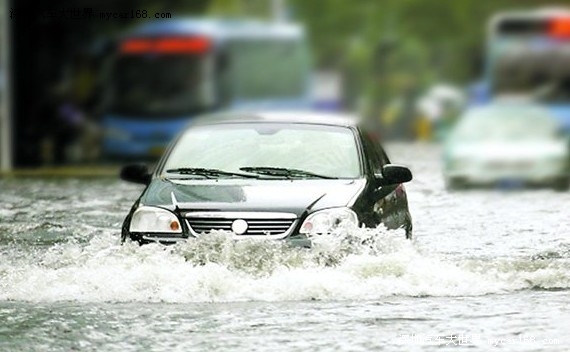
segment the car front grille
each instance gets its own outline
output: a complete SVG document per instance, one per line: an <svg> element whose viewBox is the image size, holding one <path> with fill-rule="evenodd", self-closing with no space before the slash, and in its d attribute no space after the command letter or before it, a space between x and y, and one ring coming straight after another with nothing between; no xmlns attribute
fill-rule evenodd
<svg viewBox="0 0 570 352"><path fill-rule="evenodd" d="M248 224L247 231L239 236L259 236L282 237L288 235L296 222L296 215L287 213L255 213L257 212L239 213L212 212L210 213L199 212L186 214L186 220L190 230L195 236L204 233L209 233L210 231L219 230L232 232L232 225L234 221L240 219L245 221Z"/></svg>

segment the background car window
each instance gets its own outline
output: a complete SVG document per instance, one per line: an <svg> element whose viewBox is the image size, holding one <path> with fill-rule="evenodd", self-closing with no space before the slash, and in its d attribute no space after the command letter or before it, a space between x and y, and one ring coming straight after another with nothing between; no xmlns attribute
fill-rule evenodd
<svg viewBox="0 0 570 352"><path fill-rule="evenodd" d="M226 124L228 125L207 126L190 129L182 137L172 151L165 164L165 169L188 167L213 168L236 172L242 167L277 167L299 169L323 175L342 178L355 178L361 175L361 170L355 136L351 129L343 127L300 124Z"/></svg>
<svg viewBox="0 0 570 352"><path fill-rule="evenodd" d="M517 140L545 140L554 138L558 135L560 128L559 124L556 119L548 111L530 106L518 107L508 107L498 107L477 109L466 113L454 130L451 138L457 141L470 142L506 140L514 141Z"/></svg>

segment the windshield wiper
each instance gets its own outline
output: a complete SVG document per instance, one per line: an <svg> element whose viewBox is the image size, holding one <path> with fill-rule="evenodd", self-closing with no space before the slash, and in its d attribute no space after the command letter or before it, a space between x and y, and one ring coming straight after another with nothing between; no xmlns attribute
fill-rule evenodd
<svg viewBox="0 0 570 352"><path fill-rule="evenodd" d="M218 169L206 168L176 168L174 169L169 169L165 171L168 173L175 173L189 175L198 175L203 176L207 178L216 178L220 176L234 176L246 178L259 178L258 175L243 173L226 171Z"/></svg>
<svg viewBox="0 0 570 352"><path fill-rule="evenodd" d="M338 179L337 177L322 175L307 171L298 169L287 168L277 167L240 167L241 171L256 173L261 175L280 176L285 177L290 179L296 177L308 177L326 179Z"/></svg>

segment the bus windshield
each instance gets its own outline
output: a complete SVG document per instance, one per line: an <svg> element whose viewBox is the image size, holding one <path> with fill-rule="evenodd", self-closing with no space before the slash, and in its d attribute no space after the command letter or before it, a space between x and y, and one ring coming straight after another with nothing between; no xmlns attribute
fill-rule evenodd
<svg viewBox="0 0 570 352"><path fill-rule="evenodd" d="M138 55L125 55L118 58L115 64L111 78L112 94L111 111L126 115L136 115L137 117L179 115L203 110L209 107L212 103L210 88L208 84L207 70L205 70L205 58L201 55L173 55L142 54Z"/></svg>
<svg viewBox="0 0 570 352"><path fill-rule="evenodd" d="M539 101L546 102L570 102L570 58L570 52L555 52L546 51L541 53L527 53L523 56L515 55L505 55L497 60L494 72L495 82L494 86L496 94L502 94L517 93L526 94Z"/></svg>

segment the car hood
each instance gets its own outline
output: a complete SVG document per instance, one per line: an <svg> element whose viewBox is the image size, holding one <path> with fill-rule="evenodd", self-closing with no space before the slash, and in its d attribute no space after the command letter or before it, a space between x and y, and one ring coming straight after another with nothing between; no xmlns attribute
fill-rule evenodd
<svg viewBox="0 0 570 352"><path fill-rule="evenodd" d="M293 213L299 216L308 209L313 210L350 205L365 186L365 179L347 180L240 180L233 179L207 180L180 180L154 179L141 198L141 203L145 205L155 205L173 209L177 206L183 210L240 211L264 211Z"/></svg>

